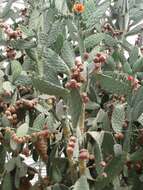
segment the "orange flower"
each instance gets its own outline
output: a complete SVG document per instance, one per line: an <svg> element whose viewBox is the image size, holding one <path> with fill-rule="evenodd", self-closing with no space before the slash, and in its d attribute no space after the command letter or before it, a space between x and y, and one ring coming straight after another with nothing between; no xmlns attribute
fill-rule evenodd
<svg viewBox="0 0 143 190"><path fill-rule="evenodd" d="M75 3L73 7L73 11L77 13L83 13L85 9L84 5L81 3Z"/></svg>

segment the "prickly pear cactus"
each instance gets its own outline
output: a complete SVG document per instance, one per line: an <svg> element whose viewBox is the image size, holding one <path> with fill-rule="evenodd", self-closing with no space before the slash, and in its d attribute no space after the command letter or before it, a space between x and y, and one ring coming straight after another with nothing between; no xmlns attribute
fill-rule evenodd
<svg viewBox="0 0 143 190"><path fill-rule="evenodd" d="M142 84L143 74L143 46L142 21L143 15L142 8L143 0L112 0L86 0L82 1L66 0L10 0L0 2L0 126L0 190L20 190L24 189L31 190L44 189L63 190L103 190L107 189L114 190L127 190L143 189L143 100L142 96L143 90ZM29 158L37 164L37 170L28 163ZM45 175L42 174L42 167L45 167Z"/></svg>

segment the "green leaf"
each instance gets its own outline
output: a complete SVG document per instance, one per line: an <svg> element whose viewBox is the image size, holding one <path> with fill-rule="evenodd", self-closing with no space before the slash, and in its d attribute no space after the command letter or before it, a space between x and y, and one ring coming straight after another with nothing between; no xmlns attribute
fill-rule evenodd
<svg viewBox="0 0 143 190"><path fill-rule="evenodd" d="M141 101L140 101L135 105L134 106L132 110L132 119L131 117L132 121L137 121L140 116L143 112L143 100Z"/></svg>
<svg viewBox="0 0 143 190"><path fill-rule="evenodd" d="M29 127L27 123L23 123L25 124L20 125L17 129L16 133L17 137L22 137L26 135L27 135Z"/></svg>
<svg viewBox="0 0 143 190"><path fill-rule="evenodd" d="M14 7L12 7L6 15L7 16L3 17L3 21L7 21L9 18L14 22L17 18L18 20L19 16L18 11L16 11L12 9Z"/></svg>
<svg viewBox="0 0 143 190"><path fill-rule="evenodd" d="M133 65L133 71L135 72L139 72L143 71L143 58L141 56Z"/></svg>
<svg viewBox="0 0 143 190"><path fill-rule="evenodd" d="M34 31L38 31L40 27L42 24L41 19L42 21L42 15L38 9L37 8L33 8L35 9L32 9L32 13L30 15L29 22L29 26L32 31L33 28Z"/></svg>
<svg viewBox="0 0 143 190"><path fill-rule="evenodd" d="M29 57L30 58L34 61L37 62L38 60L37 59L36 50L34 49L25 49L25 51Z"/></svg>
<svg viewBox="0 0 143 190"><path fill-rule="evenodd" d="M143 111L142 107L143 105L143 97L142 96L143 92L143 88L142 85L132 97L131 105L132 107L132 119L133 121L137 121L138 119L141 115Z"/></svg>
<svg viewBox="0 0 143 190"><path fill-rule="evenodd" d="M5 81L4 83L3 81L3 90L7 91L8 92L13 92L14 91L14 87L9 81Z"/></svg>
<svg viewBox="0 0 143 190"><path fill-rule="evenodd" d="M116 64L112 56L109 56L106 61L106 64L104 66L105 70L111 70L109 71L113 70L114 71L116 67Z"/></svg>
<svg viewBox="0 0 143 190"><path fill-rule="evenodd" d="M41 113L42 114L39 114L36 118L33 123L33 128L37 130L42 130L45 123L45 115Z"/></svg>
<svg viewBox="0 0 143 190"><path fill-rule="evenodd" d="M108 116L106 112L102 109L100 109L97 114L96 118L93 120L92 124L94 129L97 130L98 128L98 124L100 124L100 127L104 130L110 130L110 124L109 126Z"/></svg>
<svg viewBox="0 0 143 190"><path fill-rule="evenodd" d="M81 176L77 181L74 186L73 189L74 190L89 190L89 186L87 180L88 179L84 176Z"/></svg>
<svg viewBox="0 0 143 190"><path fill-rule="evenodd" d="M122 131L122 129L125 119L125 105L123 104L118 104L116 105L115 105L112 115L111 121L113 130L117 133Z"/></svg>
<svg viewBox="0 0 143 190"><path fill-rule="evenodd" d="M47 11L45 11L44 17L43 21L44 19L44 34L48 34L51 28L51 27L55 21L55 16L57 13L58 12L57 9L53 9L52 7L49 7Z"/></svg>
<svg viewBox="0 0 143 190"><path fill-rule="evenodd" d="M110 132L104 131L104 136L103 141L101 147L102 151L104 156L107 157L105 156L109 154L114 155L114 148L115 140L112 133Z"/></svg>
<svg viewBox="0 0 143 190"><path fill-rule="evenodd" d="M102 42L103 42L107 45L112 47L116 47L118 43L118 41L111 36L107 34L102 33L99 33L91 35L85 39L85 47L88 48L92 48L98 45Z"/></svg>
<svg viewBox="0 0 143 190"><path fill-rule="evenodd" d="M142 10L141 6L142 8L142 4L138 4L138 6L134 6L134 7L135 8L131 9L130 14L130 19L134 22L132 24L136 25L135 26L142 21L143 14Z"/></svg>
<svg viewBox="0 0 143 190"><path fill-rule="evenodd" d="M52 190L68 190L70 189L66 186L62 184L56 184L52 186L52 189ZM51 190L51 189L47 189L47 190Z"/></svg>
<svg viewBox="0 0 143 190"><path fill-rule="evenodd" d="M137 105L139 102L143 100L143 95L142 97L143 91L143 86L141 86L133 96L132 99L132 107Z"/></svg>
<svg viewBox="0 0 143 190"><path fill-rule="evenodd" d="M125 57L124 52L122 50L118 51L120 50L115 50L112 55L113 59L114 57L115 62L121 62L122 64L123 66L126 61L127 63L127 61Z"/></svg>
<svg viewBox="0 0 143 190"><path fill-rule="evenodd" d="M33 83L34 87L42 93L48 94L51 95L55 95L64 97L64 96L68 95L69 92L61 86L59 86L51 82L50 82L38 77L34 78L33 79Z"/></svg>
<svg viewBox="0 0 143 190"><path fill-rule="evenodd" d="M103 89L108 91L109 92L121 95L127 95L127 96L131 94L131 87L126 81L122 81L118 79L113 78L113 77L102 74L96 74L95 77L96 80L99 81L100 84Z"/></svg>
<svg viewBox="0 0 143 190"><path fill-rule="evenodd" d="M17 39L19 40L12 40L10 44L13 48L19 50L23 50L27 49L34 48L37 46L36 42L22 39Z"/></svg>
<svg viewBox="0 0 143 190"><path fill-rule="evenodd" d="M70 107L70 115L71 113L73 127L76 128L78 124L79 120L82 110L82 104L83 106L82 101L79 91L76 89L72 89L70 93L69 99Z"/></svg>
<svg viewBox="0 0 143 190"><path fill-rule="evenodd" d="M103 42L107 45L113 47L117 47L118 43L118 40L117 40L110 35L106 34L104 34L104 37Z"/></svg>
<svg viewBox="0 0 143 190"><path fill-rule="evenodd" d="M143 112L139 117L137 121L143 126Z"/></svg>
<svg viewBox="0 0 143 190"><path fill-rule="evenodd" d="M44 44L46 44L47 47L49 47L54 43L56 42L57 38L59 35L59 34L63 34L65 26L64 22L60 20L58 20L54 22L48 35L48 39L46 36Z"/></svg>
<svg viewBox="0 0 143 190"><path fill-rule="evenodd" d="M32 85L32 81L30 77L28 75L20 74L22 75L18 76L15 82L15 85L18 86L18 85L27 86Z"/></svg>
<svg viewBox="0 0 143 190"><path fill-rule="evenodd" d="M63 48L64 38L62 34L59 34L56 41L51 47L51 49L55 49L53 50L58 54L62 53L61 52L62 46Z"/></svg>
<svg viewBox="0 0 143 190"><path fill-rule="evenodd" d="M11 137L10 140L10 145L11 149L15 151L16 149L17 151L18 145Z"/></svg>
<svg viewBox="0 0 143 190"><path fill-rule="evenodd" d="M78 41L78 34L77 36L78 30L76 25L71 19L67 19L66 22L66 24L68 28L70 36L73 41Z"/></svg>
<svg viewBox="0 0 143 190"><path fill-rule="evenodd" d="M47 112L50 110L46 108L48 107L45 107L40 104L36 104L34 107L37 111L46 115L50 112Z"/></svg>
<svg viewBox="0 0 143 190"><path fill-rule="evenodd" d="M5 166L6 170L8 173L14 170L16 166L16 163L15 158L13 158L11 159L7 162Z"/></svg>
<svg viewBox="0 0 143 190"><path fill-rule="evenodd" d="M104 136L104 132L99 133L101 132L91 131L93 132L88 132L87 135L91 137L94 141L94 143L92 143L94 154L96 157L95 163L96 165L96 169L98 173L98 174L102 172L103 170L104 169L100 166L100 162L103 161L102 149L101 148L103 142Z"/></svg>
<svg viewBox="0 0 143 190"><path fill-rule="evenodd" d="M53 71L55 71L57 73L62 73L69 74L70 72L69 68L68 67L65 62L61 59L59 55L51 49L47 48L46 49L44 53L44 64L45 62L44 66L45 67L43 68L48 70L46 67L53 69Z"/></svg>
<svg viewBox="0 0 143 190"><path fill-rule="evenodd" d="M132 75L133 72L132 71L130 64L127 62L126 61L123 65L123 68L124 72L130 75Z"/></svg>
<svg viewBox="0 0 143 190"><path fill-rule="evenodd" d="M11 125L10 121L7 119L6 115L3 115L1 119L2 126L4 127L8 127L9 126L10 127Z"/></svg>
<svg viewBox="0 0 143 190"><path fill-rule="evenodd" d="M141 80L141 86L143 84L143 80L142 82L143 78L143 72L137 72L137 78L140 82Z"/></svg>
<svg viewBox="0 0 143 190"><path fill-rule="evenodd" d="M17 167L16 169L14 183L16 188L18 189L20 186L20 168Z"/></svg>
<svg viewBox="0 0 143 190"><path fill-rule="evenodd" d="M117 177L119 175L123 168L125 160L124 159L122 156L118 156L118 157L113 158L109 163L107 167L106 167L104 171L107 175L107 178L102 177L104 178L102 178L100 175L96 180L98 182L95 182L95 184L96 190L102 190L110 184L110 182L112 182L115 177Z"/></svg>
<svg viewBox="0 0 143 190"><path fill-rule="evenodd" d="M2 14L1 13L0 18L2 18L6 17L9 12L14 1L15 0L9 0L3 9Z"/></svg>
<svg viewBox="0 0 143 190"><path fill-rule="evenodd" d="M128 42L126 38L123 38L122 42L120 41L121 44L124 49L129 52L133 49L133 45L132 44ZM122 52L124 53L123 49Z"/></svg>
<svg viewBox="0 0 143 190"><path fill-rule="evenodd" d="M58 166L56 167L59 168L60 171L62 176L65 177L66 175L66 173L68 173L69 164L69 160L66 158L62 158L56 157L58 158L54 158L52 161L54 162L52 163L54 167L54 165Z"/></svg>
<svg viewBox="0 0 143 190"><path fill-rule="evenodd" d="M91 137L95 140L93 141L99 142L97 143L101 146L103 142L104 136L104 131L100 132L94 131L90 131L86 134L90 135L90 137Z"/></svg>
<svg viewBox="0 0 143 190"><path fill-rule="evenodd" d="M121 156L123 152L123 149L121 144L115 143L113 149L114 149L114 153L115 157Z"/></svg>
<svg viewBox="0 0 143 190"><path fill-rule="evenodd" d="M0 159L0 174L2 174L5 168L6 152L6 151L3 145L0 145L0 156L1 154Z"/></svg>
<svg viewBox="0 0 143 190"><path fill-rule="evenodd" d="M139 25L138 25L132 29L128 31L126 35L129 36L136 35L136 34L141 32L142 30L142 24L141 24Z"/></svg>
<svg viewBox="0 0 143 190"><path fill-rule="evenodd" d="M114 190L121 190L120 184L120 180L119 177L117 177L113 180Z"/></svg>
<svg viewBox="0 0 143 190"><path fill-rule="evenodd" d="M20 76L22 69L20 62L19 62L15 60L11 62L12 78L12 80L14 83L16 79Z"/></svg>
<svg viewBox="0 0 143 190"><path fill-rule="evenodd" d="M143 151L141 147L140 149L136 151L129 156L129 160L135 162L141 160L142 160L143 156Z"/></svg>
<svg viewBox="0 0 143 190"><path fill-rule="evenodd" d="M85 4L85 11L82 15L83 19L86 24L87 28L89 28L89 29L93 27L98 21L99 23L100 17L101 19L104 15L109 6L110 5L108 0L100 3L100 6L99 3L97 7L96 4L94 0L89 0L91 1L86 1Z"/></svg>
<svg viewBox="0 0 143 190"><path fill-rule="evenodd" d="M55 165L51 168L52 170L52 180L56 183L57 183L61 182L62 178L61 172L60 172L59 168Z"/></svg>
<svg viewBox="0 0 143 190"><path fill-rule="evenodd" d="M72 12L72 9L73 5L71 1L70 0L66 0L67 6L70 12Z"/></svg>
<svg viewBox="0 0 143 190"><path fill-rule="evenodd" d="M71 47L70 43L67 41L65 41L62 48L61 52L61 56L62 58L68 66L70 69L74 66L75 61L75 57L73 49Z"/></svg>
<svg viewBox="0 0 143 190"><path fill-rule="evenodd" d="M7 173L4 177L2 184L2 190L13 190L12 179L11 178L11 174L9 173Z"/></svg>
<svg viewBox="0 0 143 190"><path fill-rule="evenodd" d="M31 29L23 25L19 25L18 28L22 31L22 35L23 34L27 37L33 37L35 35L33 31L31 30L29 30Z"/></svg>
<svg viewBox="0 0 143 190"><path fill-rule="evenodd" d="M131 66L134 65L134 62L135 64L137 60L139 55L139 51L137 47L133 47L129 55L130 57L129 58L129 62Z"/></svg>
<svg viewBox="0 0 143 190"><path fill-rule="evenodd" d="M24 63L22 65L23 70L26 71L32 71L36 70L36 66L34 62L29 56L25 56Z"/></svg>
<svg viewBox="0 0 143 190"><path fill-rule="evenodd" d="M55 5L58 10L64 14L65 14L69 11L68 10L67 4L65 0L62 0L58 1L60 0L55 0Z"/></svg>
<svg viewBox="0 0 143 190"><path fill-rule="evenodd" d="M63 88L63 87L59 78L58 75L55 70L52 70L55 68L52 68L47 65L44 67L44 78L43 79L53 84L54 85L58 86Z"/></svg>
<svg viewBox="0 0 143 190"><path fill-rule="evenodd" d="M88 48L92 48L100 44L101 42L104 38L104 34L102 33L97 33L99 34L94 34L90 36L85 39L85 46L88 50Z"/></svg>

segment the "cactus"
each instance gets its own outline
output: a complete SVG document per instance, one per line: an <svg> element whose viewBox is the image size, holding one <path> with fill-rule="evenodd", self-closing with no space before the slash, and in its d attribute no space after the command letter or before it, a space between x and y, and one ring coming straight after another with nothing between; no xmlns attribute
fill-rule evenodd
<svg viewBox="0 0 143 190"><path fill-rule="evenodd" d="M142 10L143 2L138 0L95 0L74 1L66 0L30 0L16 1L11 0L0 3L1 10L0 15L0 132L0 171L1 189L26 189L46 189L103 190L142 189L143 157L143 100L142 96L143 92L142 82L143 78L143 51L142 20L143 14ZM34 169L27 161L30 156L37 164L38 169ZM41 172L43 165L46 170L46 175L44 178ZM32 186L30 180L37 180L36 175L39 180ZM23 8L19 8L16 3L23 3ZM128 40L135 35L132 42Z"/></svg>

